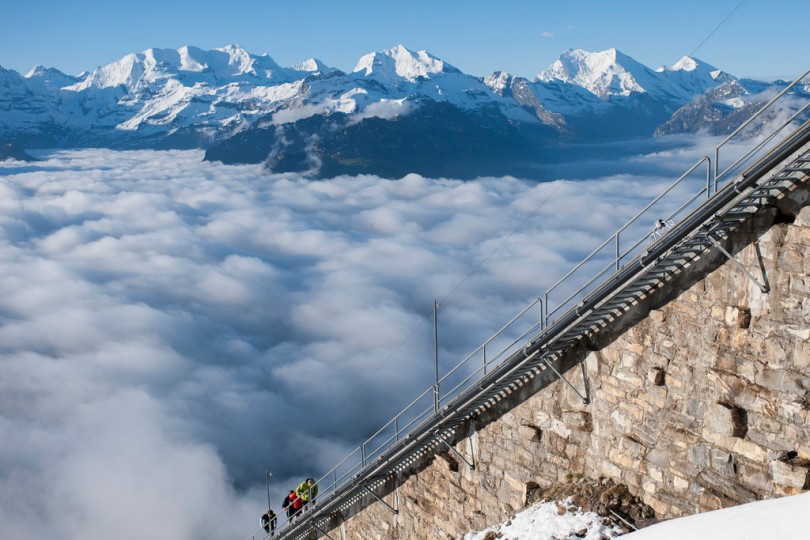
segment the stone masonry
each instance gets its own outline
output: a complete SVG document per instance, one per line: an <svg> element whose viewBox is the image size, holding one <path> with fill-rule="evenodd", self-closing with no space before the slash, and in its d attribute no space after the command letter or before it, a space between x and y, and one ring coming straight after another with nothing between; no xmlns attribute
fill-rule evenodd
<svg viewBox="0 0 810 540"><path fill-rule="evenodd" d="M524 507L527 488L548 486L572 474L607 477L626 484L664 519L766 498L798 493L810 487L810 213L807 191L798 190L736 232L727 248L760 281L766 279L770 289L766 294L736 266L720 256L703 270L699 262L685 271L690 280L666 293L621 333L589 352L564 375L591 399L587 406L560 380L540 391L503 404L496 417L469 426L468 434L454 448L476 466L473 470L451 453L442 454L412 473L390 481L383 500L400 511L396 514L377 501L354 515L336 520L329 536L335 539L459 539L466 533L505 520Z"/></svg>

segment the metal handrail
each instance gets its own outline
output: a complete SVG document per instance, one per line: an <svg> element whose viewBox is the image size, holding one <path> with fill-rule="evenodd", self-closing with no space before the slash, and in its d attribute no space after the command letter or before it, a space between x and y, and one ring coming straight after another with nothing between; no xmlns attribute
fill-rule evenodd
<svg viewBox="0 0 810 540"><path fill-rule="evenodd" d="M711 184L710 176L711 172L711 161L708 156L704 156L693 165L676 180L667 187L661 194L648 204L597 248L547 290L544 297L546 308L546 325L548 325L548 319L566 306L584 290L596 280L603 276L614 265L617 272L620 268L620 262L633 248L637 247L638 243L624 253L620 253L620 235L629 227L680 184L705 161L707 166L707 185ZM579 269L594 258L607 246L615 240L616 245L615 258L610 265L595 275L583 286L564 300L553 310L549 310L549 296L553 290L565 282Z"/></svg>
<svg viewBox="0 0 810 540"><path fill-rule="evenodd" d="M346 480L346 474L337 480L335 471L360 451L359 472L363 469L379 451L385 448L391 443L399 440L422 425L424 419L429 419L435 411L432 406L421 411L412 419L403 426L398 425L399 420L408 413L412 413L415 406L434 392L434 386L431 386L367 439L335 467L324 475L318 482L319 486L324 486L320 495L321 499L328 496L352 479ZM542 299L536 297L532 302L458 364L440 379L440 383L447 380L449 376L465 365L495 339L503 334L533 307L542 303ZM367 452L367 445L393 425L395 434L384 441L370 452ZM511 349L521 340L526 338L528 334L526 330L521 335L497 353L488 363L489 365ZM448 398L452 392L461 387L458 385L450 391L445 393L444 399ZM531 331L535 331L542 323L538 321L531 326ZM479 368L473 372L478 374L483 368Z"/></svg>
<svg viewBox="0 0 810 540"><path fill-rule="evenodd" d="M458 389L465 389L469 387L466 383L479 373L486 374L486 365L485 365L478 368L446 393L444 399L449 399L455 396ZM499 354L499 357L519 343L521 343L527 338L532 335L534 335L540 323L538 322L525 331L519 336L513 340L511 344ZM496 358L489 363L493 363L498 359ZM480 380L480 377L475 379L476 381Z"/></svg>
<svg viewBox="0 0 810 540"><path fill-rule="evenodd" d="M532 344L549 332L551 318L596 281L615 268L614 275L619 274L621 261L645 242L646 234L622 253L620 247L620 235L696 170L705 161L707 165L707 175L706 186L702 188L670 215L667 219L672 220L706 193L709 200L718 194L718 180L758 151L804 112L810 104L803 107L768 137L722 173L718 173L719 150L754 120L759 117L793 87L810 74L809 69L758 111L758 112L715 147L715 167L712 171L710 156L704 156L590 254L548 289L542 298L538 297L437 381L442 382L482 352L484 359L483 364L466 376L462 381L445 393L444 400L454 399L485 379L488 366L496 362L504 355L515 350L516 345L532 335ZM417 404L435 392L437 387L433 384L320 479L317 484L322 488L319 496L319 500L329 500L341 489L363 474L365 470L373 465L373 460L384 450L416 433L444 410L434 410L433 399L424 410L417 409ZM608 266L599 271L574 293L568 297L552 310L549 309L549 294L569 280L574 273L598 255L612 241L616 242L615 257ZM493 340L502 335L534 306L540 303L540 320L534 323L488 361L485 349ZM393 434L368 453L367 446L383 433L393 427ZM399 424L404 415L418 413L404 425ZM347 464L351 464L347 472L338 477L338 470ZM563 320L570 310L554 321ZM275 529L278 533L286 521ZM254 540L257 533L249 537ZM632 262L644 255L638 255ZM360 457L358 462L351 461Z"/></svg>
<svg viewBox="0 0 810 540"><path fill-rule="evenodd" d="M498 337L507 329L521 317L527 313L530 309L539 303L543 303L541 299L537 298L486 341L445 374L439 381L439 383L443 382L447 379L479 352L483 351L488 344ZM505 349L503 349L499 355L503 353Z"/></svg>

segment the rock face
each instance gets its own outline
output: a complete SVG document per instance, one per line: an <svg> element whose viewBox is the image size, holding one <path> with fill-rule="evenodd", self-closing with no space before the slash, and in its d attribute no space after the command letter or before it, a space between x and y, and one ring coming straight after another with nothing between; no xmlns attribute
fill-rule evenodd
<svg viewBox="0 0 810 540"><path fill-rule="evenodd" d="M32 161L36 161L36 159L27 153L24 149L13 143L7 144L0 144L0 161L14 160L19 161L24 161L28 162Z"/></svg>
<svg viewBox="0 0 810 540"><path fill-rule="evenodd" d="M532 492L548 488L574 474L613 479L653 508L658 518L674 517L797 492L810 488L810 205L810 193L805 186L781 200L779 207L768 209L732 234L733 254L754 276L761 276L760 261L771 290L765 294L734 264L721 258L697 261L682 284L640 320L565 374L574 386L588 392L591 404L586 405L560 380L533 395L517 392L496 405L489 420L481 419L454 448L476 467L471 469L450 453L389 482L385 501L400 511L396 515L378 502L335 521L332 537L376 539L403 538L456 538L504 520L525 506Z"/></svg>
<svg viewBox="0 0 810 540"><path fill-rule="evenodd" d="M576 475L567 475L566 482L555 484L545 489L527 489L527 506L542 502L558 502L564 508L570 506L582 511L595 513L603 518L603 522L628 532L652 524L655 520L655 512L637 496L631 493L626 485L617 483L610 479L598 479L576 478Z"/></svg>
<svg viewBox="0 0 810 540"><path fill-rule="evenodd" d="M474 114L470 114L449 103L430 100L409 102L413 112L396 119L366 118L354 123L349 115L336 113L327 117L315 116L298 122L245 131L210 147L206 152L205 159L229 164L240 163L263 163L273 172L300 172L330 178L339 175L373 174L389 178L400 178L412 172L428 176L467 179L490 175L513 175L530 178L537 176L537 149L552 136L551 129L537 123L516 128L496 107L482 108Z"/></svg>
<svg viewBox="0 0 810 540"><path fill-rule="evenodd" d="M679 109L665 122L655 129L656 136L680 133L694 133L703 130L714 135L726 135L732 132L754 114L766 102L773 97L774 93L767 93L768 88L760 82L743 79L727 81L715 89L710 90ZM754 99L745 99L750 96L759 96Z"/></svg>

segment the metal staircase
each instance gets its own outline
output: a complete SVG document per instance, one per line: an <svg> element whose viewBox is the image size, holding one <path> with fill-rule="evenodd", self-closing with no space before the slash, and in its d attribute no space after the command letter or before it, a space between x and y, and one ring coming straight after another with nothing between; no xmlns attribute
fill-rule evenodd
<svg viewBox="0 0 810 540"><path fill-rule="evenodd" d="M698 260L708 256L731 256L723 246L730 234L787 191L810 184L810 100L804 98L793 115L754 142L745 154L720 172L720 150L780 104L797 84L807 84L808 70L714 149L714 158L704 157L611 237L500 330L318 481L321 490L316 504L293 523L282 522L274 537L279 539L332 538L326 533L337 524L336 517L354 505L380 501L397 513L378 492L385 483L389 492L399 473L407 473L424 459L449 451L471 468L475 465L456 452L452 445L465 435L469 424L504 398L534 380L534 389L559 379L570 385L562 374L570 364L564 359L621 323L630 311L676 279ZM672 201L675 190L683 187L704 164L706 168L706 181L697 192L690 192L685 201ZM622 248L620 241L632 231L649 230L649 225L656 225L652 232L640 233L629 247ZM486 355L498 338L507 341L493 357ZM527 323L527 318L539 304L540 318ZM434 401L440 384L453 386ZM671 209L664 219L654 214L663 207ZM268 538L263 529L248 538ZM768 287L748 274L765 293ZM578 278L580 271L588 271L585 279ZM587 404L587 395L579 394Z"/></svg>

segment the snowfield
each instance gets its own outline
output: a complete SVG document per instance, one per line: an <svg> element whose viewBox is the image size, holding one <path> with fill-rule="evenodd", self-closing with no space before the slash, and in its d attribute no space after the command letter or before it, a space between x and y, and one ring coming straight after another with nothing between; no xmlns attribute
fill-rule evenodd
<svg viewBox="0 0 810 540"><path fill-rule="evenodd" d="M666 521L620 537L629 540L798 540L810 537L810 492L799 495L755 502L721 510ZM516 515L513 519L482 531L469 533L462 540L487 540L496 538L500 540L593 540L615 538L621 535L620 531L602 526L600 517L594 513L588 513L568 511L562 515L558 514L558 503L546 502L531 507Z"/></svg>

